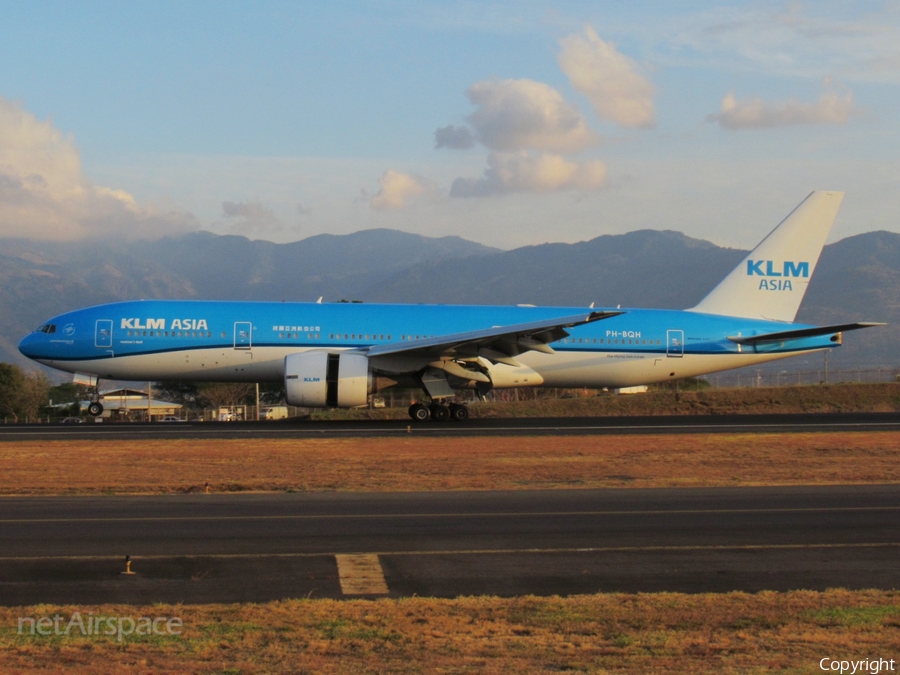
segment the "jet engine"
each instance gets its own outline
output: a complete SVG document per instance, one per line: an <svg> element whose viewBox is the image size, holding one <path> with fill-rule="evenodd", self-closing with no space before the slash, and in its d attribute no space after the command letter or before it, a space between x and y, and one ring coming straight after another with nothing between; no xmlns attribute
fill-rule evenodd
<svg viewBox="0 0 900 675"><path fill-rule="evenodd" d="M334 407L347 408L367 405L367 396L372 390L372 375L369 368L368 359L365 355L341 352L333 353L325 351L311 351L288 355L285 359L285 385L287 404L304 407Z"/></svg>

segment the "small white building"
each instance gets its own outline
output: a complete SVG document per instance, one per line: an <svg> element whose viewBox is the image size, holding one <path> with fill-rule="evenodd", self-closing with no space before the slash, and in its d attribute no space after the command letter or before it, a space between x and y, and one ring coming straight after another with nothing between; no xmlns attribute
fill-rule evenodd
<svg viewBox="0 0 900 675"><path fill-rule="evenodd" d="M632 394L647 393L649 387L645 385L640 385L638 386L627 387L616 389L617 393L622 394Z"/></svg>

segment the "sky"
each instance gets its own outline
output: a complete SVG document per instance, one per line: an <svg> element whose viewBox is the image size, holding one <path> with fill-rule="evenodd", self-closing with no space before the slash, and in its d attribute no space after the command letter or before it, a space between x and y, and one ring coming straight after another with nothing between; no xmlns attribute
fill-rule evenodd
<svg viewBox="0 0 900 675"><path fill-rule="evenodd" d="M874 230L900 230L900 2L544 2L460 1L206 2L129 2L5 2L0 29L0 236L54 241L101 237L151 238L202 230L286 243L321 233L341 234L384 227L430 236L454 235L504 249L547 242L573 242L642 229L671 229L724 246L752 248L813 189L847 192L830 241Z"/></svg>

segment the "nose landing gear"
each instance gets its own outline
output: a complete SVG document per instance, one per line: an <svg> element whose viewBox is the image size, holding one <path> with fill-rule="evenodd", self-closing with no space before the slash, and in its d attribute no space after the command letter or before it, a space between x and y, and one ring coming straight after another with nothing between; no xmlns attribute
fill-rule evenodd
<svg viewBox="0 0 900 675"><path fill-rule="evenodd" d="M90 415L96 418L101 416L104 410L103 406L100 402L99 379L96 379L93 385L88 388L88 398L90 402L87 409Z"/></svg>

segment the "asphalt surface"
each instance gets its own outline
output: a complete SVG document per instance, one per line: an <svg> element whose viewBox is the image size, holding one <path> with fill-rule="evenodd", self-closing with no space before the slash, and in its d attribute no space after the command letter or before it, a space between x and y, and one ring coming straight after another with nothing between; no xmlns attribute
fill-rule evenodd
<svg viewBox="0 0 900 675"><path fill-rule="evenodd" d="M303 494L16 498L0 498L0 604L73 603L240 602L302 597L349 597L387 592L391 596L566 594L605 591L680 591L687 592L900 587L900 485L871 486L412 493L307 493ZM382 591L351 585L349 562L364 568L359 574L378 576ZM124 575L126 554L131 556L133 576Z"/></svg>
<svg viewBox="0 0 900 675"><path fill-rule="evenodd" d="M818 431L900 431L900 413L830 413L826 414L701 415L687 416L530 418L471 419L462 423L415 422L411 420L315 421L296 419L268 422L222 423L139 423L123 424L92 422L77 425L41 424L0 425L0 441L35 440L69 440L198 438L203 439L236 438L309 438L388 437L411 433L438 437L566 435L713 433L733 432L750 433L784 433Z"/></svg>

